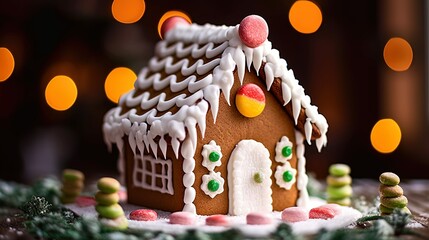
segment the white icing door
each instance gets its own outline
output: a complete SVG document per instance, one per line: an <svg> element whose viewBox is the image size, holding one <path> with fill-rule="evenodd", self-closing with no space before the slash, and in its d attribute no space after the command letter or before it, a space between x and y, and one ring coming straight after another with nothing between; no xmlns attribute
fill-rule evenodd
<svg viewBox="0 0 429 240"><path fill-rule="evenodd" d="M234 215L244 215L251 212L272 212L272 207L271 172L271 163L269 152L262 143L252 140L241 140L236 146L232 153L228 162L228 176L229 198L229 214Z"/></svg>

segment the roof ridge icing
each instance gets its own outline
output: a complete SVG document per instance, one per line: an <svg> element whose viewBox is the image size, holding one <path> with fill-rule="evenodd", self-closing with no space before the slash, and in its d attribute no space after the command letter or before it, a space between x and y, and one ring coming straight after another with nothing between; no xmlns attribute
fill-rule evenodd
<svg viewBox="0 0 429 240"><path fill-rule="evenodd" d="M226 100L230 105L230 92L235 80L233 74L236 68L239 78L242 85L246 68L249 72L252 66L258 73L262 65L264 70L267 90L270 90L275 78L281 79L282 97L285 105L291 102L294 120L296 125L301 109L305 108L306 120L304 127L306 141L311 145L312 123L319 128L321 135L316 141L316 145L319 151L327 142L326 134L329 127L324 116L319 113L317 107L311 104L311 98L304 93L304 89L299 83L291 69L287 69L287 62L280 57L278 50L272 48L271 42L267 40L257 47L252 48L243 43L239 35L239 25L233 26L196 25L179 25L167 32L165 39L159 42L155 49L155 55L149 62L148 66L141 70L135 83L135 89L128 93L121 96L118 106L105 114L103 128L104 138L110 149L112 143L117 144L118 148L122 151L124 135L128 135L128 141L135 154L137 149L142 153L150 148L156 157L159 147L165 159L167 150L167 143L163 136L168 135L171 139L171 145L177 158L179 153L193 159L197 142L197 124L203 137L206 127L206 116L210 110L215 122L219 109L219 101L221 91ZM172 92L178 92L187 89L191 95L180 94L169 100L165 100L166 94L162 93L156 96L150 96L149 92L144 92L151 87L158 91L169 87ZM179 71L186 79L178 83L175 73ZM167 110L174 106L180 109L174 114ZM137 106L147 111L141 115L137 113ZM185 56L189 56L197 60L192 65ZM121 115L123 105L131 109ZM160 71L164 71L168 75L161 79ZM137 96L133 96L138 91L143 93ZM210 61L204 64L203 57ZM206 75L203 79L198 79L200 75ZM179 59L176 63L172 63L175 58ZM160 139L157 144L155 137ZM159 116L162 111L167 112ZM153 75L147 76L149 72Z"/></svg>

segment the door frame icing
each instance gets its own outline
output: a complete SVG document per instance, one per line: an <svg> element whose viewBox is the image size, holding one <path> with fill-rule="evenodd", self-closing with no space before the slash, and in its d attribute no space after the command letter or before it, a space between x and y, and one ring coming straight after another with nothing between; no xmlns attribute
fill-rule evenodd
<svg viewBox="0 0 429 240"><path fill-rule="evenodd" d="M234 215L244 215L250 212L270 212L273 210L272 201L272 191L271 187L272 183L271 176L272 175L270 154L267 148L261 143L254 140L241 140L233 150L229 159L227 169L228 169L229 207L229 214ZM262 177L261 182L257 183L254 176L255 172L262 173L259 177ZM251 187L253 189L244 189L247 187Z"/></svg>

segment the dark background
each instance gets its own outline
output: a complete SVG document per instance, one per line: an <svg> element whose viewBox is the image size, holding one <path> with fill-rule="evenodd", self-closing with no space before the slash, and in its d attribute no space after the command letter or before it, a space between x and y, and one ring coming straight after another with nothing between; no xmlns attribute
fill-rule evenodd
<svg viewBox="0 0 429 240"><path fill-rule="evenodd" d="M270 30L269 39L294 72L321 113L325 115L329 123L328 146L318 154L314 143L306 148L307 169L319 178L325 178L329 164L340 162L349 164L352 169L352 176L358 178L377 178L382 171L394 171L402 178L428 178L429 162L429 121L427 61L427 28L426 24L427 8L425 1L407 0L315 1L322 10L323 22L318 31L312 34L302 34L293 29L288 18L288 12L294 1L284 0L214 1L188 0L184 1L162 0L146 0L146 10L143 17L135 24L122 24L113 19L111 12L112 1L98 0L38 0L34 1L16 0L0 2L0 47L7 47L15 56L15 70L8 80L0 83L0 179L27 182L46 175L59 175L64 167L79 169L91 177L117 174L116 167L117 151L109 153L103 140L101 128L104 113L116 105L108 100L104 92L104 80L113 68L121 66L128 67L138 73L152 55L155 43L159 40L157 25L161 15L170 10L180 10L188 14L194 22L199 24L236 25L247 15L256 14L263 16L267 22ZM78 89L78 97L73 107L66 111L55 111L46 104L44 91L49 80L59 74L69 75L75 82ZM371 130L375 123L381 118L394 118L402 128L402 140L397 150L390 154L380 154L372 148L369 138ZM390 37L403 37L411 44L414 54L413 63L407 72L395 72L387 67L383 59L383 47Z"/></svg>

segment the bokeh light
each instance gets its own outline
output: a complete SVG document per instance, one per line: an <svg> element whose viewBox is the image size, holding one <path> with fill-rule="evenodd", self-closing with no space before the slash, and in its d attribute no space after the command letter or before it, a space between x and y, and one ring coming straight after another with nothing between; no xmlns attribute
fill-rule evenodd
<svg viewBox="0 0 429 240"><path fill-rule="evenodd" d="M78 93L77 88L74 81L70 77L63 75L58 75L51 79L47 86L45 90L45 96L47 104L52 108L59 111L63 111L69 109L75 103Z"/></svg>
<svg viewBox="0 0 429 240"><path fill-rule="evenodd" d="M192 21L189 16L185 13L180 11L174 10L173 10L165 13L160 19L158 23L158 32L161 39L162 39L161 29L163 24L168 18L173 17L182 17L187 21L190 23L192 23Z"/></svg>
<svg viewBox="0 0 429 240"><path fill-rule="evenodd" d="M130 69L125 67L119 67L112 70L107 77L105 81L105 92L108 99L117 104L121 95L128 92L134 88L134 83L137 78L136 74Z"/></svg>
<svg viewBox="0 0 429 240"><path fill-rule="evenodd" d="M4 81L8 79L12 73L14 69L15 63L14 58L12 54L7 48L1 47L0 50L0 82Z"/></svg>
<svg viewBox="0 0 429 240"><path fill-rule="evenodd" d="M294 29L301 33L308 34L313 33L317 31L321 25L322 21L322 13L319 7L313 2L304 0L300 0L295 2L290 9L289 14L289 20Z"/></svg>
<svg viewBox="0 0 429 240"><path fill-rule="evenodd" d="M380 119L374 126L371 132L370 138L372 146L380 153L390 153L394 151L398 146L401 140L401 130L398 124L392 119Z"/></svg>
<svg viewBox="0 0 429 240"><path fill-rule="evenodd" d="M397 37L389 39L384 48L383 56L386 63L392 70L397 71L403 71L407 70L410 66L413 60L413 51L410 45L405 39Z"/></svg>
<svg viewBox="0 0 429 240"><path fill-rule="evenodd" d="M114 0L112 4L112 9L111 7L113 17L119 22L126 24L129 24L134 23L141 19L141 18L144 14L145 10L145 4L144 0Z"/></svg>

